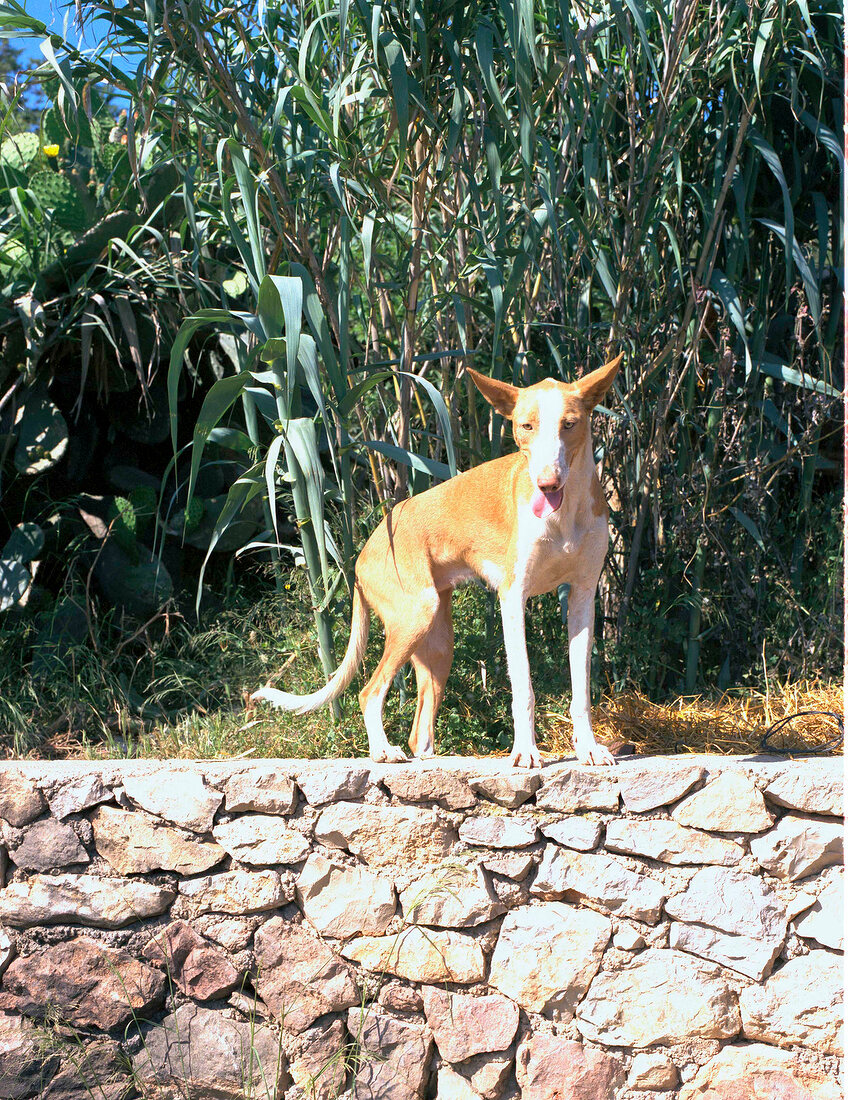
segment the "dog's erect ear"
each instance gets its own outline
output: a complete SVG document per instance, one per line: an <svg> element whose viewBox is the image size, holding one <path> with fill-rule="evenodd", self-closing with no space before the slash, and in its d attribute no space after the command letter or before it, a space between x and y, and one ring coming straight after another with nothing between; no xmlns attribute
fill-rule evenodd
<svg viewBox="0 0 848 1100"><path fill-rule="evenodd" d="M468 368L467 372L486 400L493 406L496 411L511 420L519 392L518 388L512 385L480 374L472 369Z"/></svg>
<svg viewBox="0 0 848 1100"><path fill-rule="evenodd" d="M624 353L620 353L615 359L575 382L581 397L586 407L590 411L599 403L610 388L619 369Z"/></svg>

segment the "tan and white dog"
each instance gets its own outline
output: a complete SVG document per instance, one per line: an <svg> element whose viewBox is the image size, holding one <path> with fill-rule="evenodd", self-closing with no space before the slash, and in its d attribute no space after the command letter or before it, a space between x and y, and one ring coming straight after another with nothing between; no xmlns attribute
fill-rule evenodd
<svg viewBox="0 0 848 1100"><path fill-rule="evenodd" d="M589 678L594 622L594 597L608 546L608 509L595 469L590 427L592 410L613 384L622 356L568 385L549 378L524 389L468 371L494 410L511 420L519 452L489 461L398 504L369 538L356 564L350 641L340 667L324 688L304 697L265 687L252 696L301 714L330 703L348 687L363 656L369 632L369 610L384 622L385 644L381 660L359 696L373 761L402 762L406 754L387 740L382 719L384 701L396 672L410 660L417 678L417 707L408 744L417 757L433 756L435 722L453 657L452 592L461 583L478 576L499 593L511 693L515 739L510 764L536 768L542 763L535 739L534 698L526 647L525 606L527 598L569 583L568 612L569 659L572 683L573 744L582 763L615 764L612 754L595 740L591 727Z"/></svg>

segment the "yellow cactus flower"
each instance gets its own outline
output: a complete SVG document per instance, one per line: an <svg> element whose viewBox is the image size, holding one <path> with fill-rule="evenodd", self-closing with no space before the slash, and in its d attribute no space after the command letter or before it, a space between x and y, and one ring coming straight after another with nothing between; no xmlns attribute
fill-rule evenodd
<svg viewBox="0 0 848 1100"><path fill-rule="evenodd" d="M57 144L51 144L43 147L43 151L46 156L50 157L54 157L58 156L61 147Z"/></svg>

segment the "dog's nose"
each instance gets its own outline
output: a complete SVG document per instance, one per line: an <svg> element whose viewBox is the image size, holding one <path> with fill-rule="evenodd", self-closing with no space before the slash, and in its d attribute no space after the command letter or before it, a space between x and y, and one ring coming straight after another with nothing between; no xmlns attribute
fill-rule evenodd
<svg viewBox="0 0 848 1100"><path fill-rule="evenodd" d="M559 479L547 473L542 473L537 479L537 485L540 491L544 493L550 493L555 492L560 488Z"/></svg>

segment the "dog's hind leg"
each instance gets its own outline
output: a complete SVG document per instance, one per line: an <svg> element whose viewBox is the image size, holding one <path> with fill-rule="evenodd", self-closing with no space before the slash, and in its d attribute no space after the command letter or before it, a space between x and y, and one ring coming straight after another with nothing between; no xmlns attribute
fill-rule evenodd
<svg viewBox="0 0 848 1100"><path fill-rule="evenodd" d="M418 696L416 711L409 739L409 747L415 757L429 757L434 755L435 720L444 695L445 687L452 663L454 648L454 636L451 605L452 589L440 594L439 610L428 632L410 657L416 675Z"/></svg>

